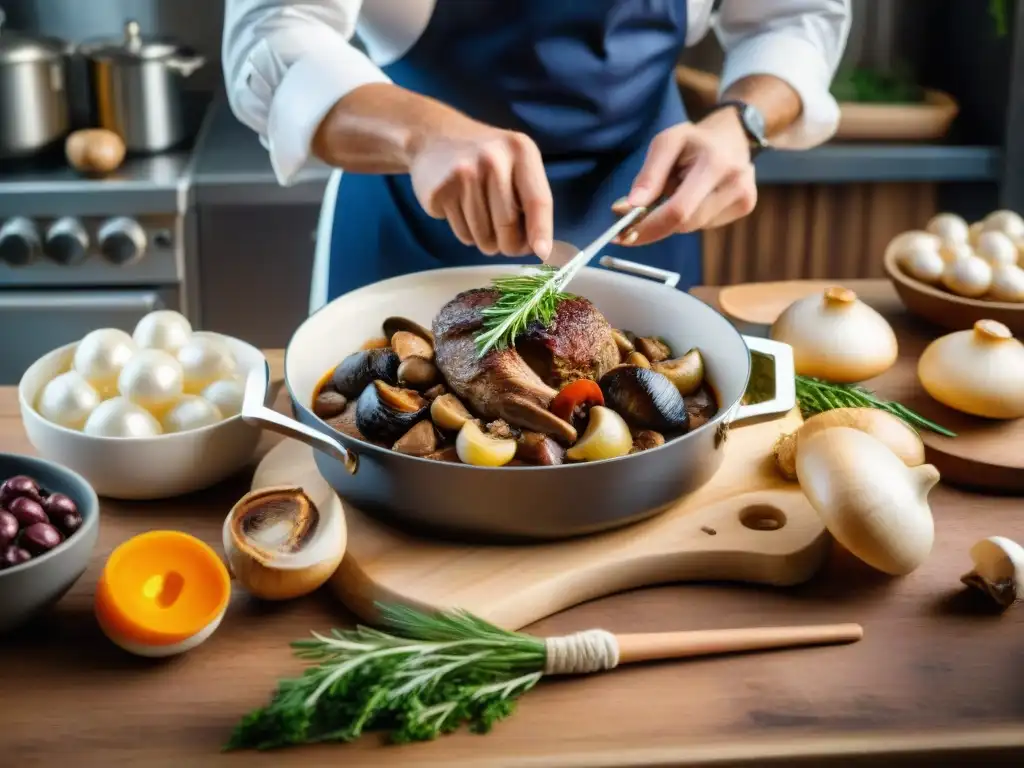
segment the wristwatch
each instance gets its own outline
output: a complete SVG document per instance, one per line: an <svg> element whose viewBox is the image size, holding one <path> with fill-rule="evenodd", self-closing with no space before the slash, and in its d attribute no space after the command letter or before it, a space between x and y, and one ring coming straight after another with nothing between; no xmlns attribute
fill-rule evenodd
<svg viewBox="0 0 1024 768"><path fill-rule="evenodd" d="M732 108L736 110L742 127L749 139L750 145L751 158L755 157L762 151L770 147L765 134L765 121L763 115L756 107L741 100L725 100L712 107L709 114L725 108Z"/></svg>

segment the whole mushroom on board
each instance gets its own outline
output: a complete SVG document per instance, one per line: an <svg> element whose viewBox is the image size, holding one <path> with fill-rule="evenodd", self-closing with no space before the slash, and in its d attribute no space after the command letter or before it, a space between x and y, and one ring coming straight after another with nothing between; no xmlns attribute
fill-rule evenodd
<svg viewBox="0 0 1024 768"><path fill-rule="evenodd" d="M939 479L938 469L928 463L911 468L881 441L864 432L848 427L837 426L826 429L800 443L796 458L796 470L801 489L834 538L855 556L876 569L894 576L906 575L918 568L930 554L934 541L934 523L927 496Z"/></svg>
<svg viewBox="0 0 1024 768"><path fill-rule="evenodd" d="M1005 537L993 536L979 541L970 549L970 555L973 562L973 569L960 578L963 583L986 594L1000 607L1004 610L1024 596L1024 547Z"/></svg>
<svg viewBox="0 0 1024 768"><path fill-rule="evenodd" d="M771 339L789 344L793 349L795 371L798 375L815 377L838 383L858 382L877 376L889 369L897 360L898 344L894 331L886 319L873 308L861 301L852 290L833 285L821 294L816 293L794 302L773 322L770 333Z"/></svg>

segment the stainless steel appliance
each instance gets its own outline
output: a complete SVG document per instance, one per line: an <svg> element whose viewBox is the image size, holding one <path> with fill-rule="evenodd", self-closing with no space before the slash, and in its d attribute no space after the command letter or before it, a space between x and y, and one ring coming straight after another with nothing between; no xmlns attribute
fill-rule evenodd
<svg viewBox="0 0 1024 768"><path fill-rule="evenodd" d="M194 236L194 224L189 215L190 150L131 161L110 178L87 179L62 166L39 166L14 170L0 166L0 384L15 384L29 364L49 349L71 342L97 327L118 327L130 332L141 317L155 308L174 308L189 314L190 304L185 295L187 245Z"/></svg>
<svg viewBox="0 0 1024 768"><path fill-rule="evenodd" d="M161 152L178 145L189 137L190 131L184 107L184 81L204 65L204 57L172 41L158 38L143 38L137 21L131 20L126 23L123 40L106 40L83 43L76 52L87 60L94 112L99 126L111 130L120 135L130 153L150 153Z"/></svg>
<svg viewBox="0 0 1024 768"><path fill-rule="evenodd" d="M5 25L5 14L0 8L0 159L20 158L44 151L58 144L70 130L69 105L66 85L65 46L58 41L40 37L32 37L9 30Z"/></svg>

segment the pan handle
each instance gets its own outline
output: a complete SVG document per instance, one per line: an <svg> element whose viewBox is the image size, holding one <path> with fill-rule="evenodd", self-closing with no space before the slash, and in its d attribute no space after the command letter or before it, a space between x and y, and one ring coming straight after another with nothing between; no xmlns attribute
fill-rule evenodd
<svg viewBox="0 0 1024 768"><path fill-rule="evenodd" d="M774 365L775 396L771 400L749 405L738 404L729 422L733 424L757 417L786 413L796 406L795 375L793 352L791 345L761 337L742 336L751 353L758 352L772 358Z"/></svg>
<svg viewBox="0 0 1024 768"><path fill-rule="evenodd" d="M249 372L246 379L241 416L247 424L276 432L285 436L299 441L340 461L350 474L356 474L359 465L358 455L347 449L339 442L325 434L269 408L265 405L270 382L269 366L265 361Z"/></svg>
<svg viewBox="0 0 1024 768"><path fill-rule="evenodd" d="M599 264L607 268L660 281L668 287L676 287L681 278L681 274L635 262L604 255L599 260Z"/></svg>

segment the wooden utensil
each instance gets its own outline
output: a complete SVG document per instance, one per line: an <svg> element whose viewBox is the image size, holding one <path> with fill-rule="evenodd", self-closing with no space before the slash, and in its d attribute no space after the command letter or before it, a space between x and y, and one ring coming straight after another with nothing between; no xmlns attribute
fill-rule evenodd
<svg viewBox="0 0 1024 768"><path fill-rule="evenodd" d="M678 581L720 580L786 586L810 579L826 558L831 538L796 484L784 481L772 465L771 448L778 437L799 427L803 420L795 409L782 418L733 428L726 437L725 458L719 472L705 485L653 519L603 534L567 541L515 546L483 546L419 538L385 525L352 507L345 506L349 537L345 558L329 584L348 607L369 622L375 620L375 603L401 603L420 610L464 609L505 628L517 629L583 601L641 586ZM310 448L287 439L267 454L254 475L253 489L288 483L301 485L317 505L341 504L319 474Z"/></svg>
<svg viewBox="0 0 1024 768"><path fill-rule="evenodd" d="M880 378L868 381L864 385L886 399L897 401L930 420L954 432L958 436L950 438L926 430L919 432L926 448L926 460L938 467L944 483L1007 492L1024 492L1024 453L1019 448L1024 442L1024 419L998 421L978 418L950 409L934 400L921 387L916 371L918 354L929 341L946 331L922 325L898 329L901 354L895 365ZM769 328L784 307L782 303L822 290L822 282L809 280L735 285L721 291L719 303L724 313L731 319L760 323ZM837 281L843 285L857 290L857 281ZM894 288L899 292L899 283L893 279ZM1019 311L1024 318L1024 305Z"/></svg>

